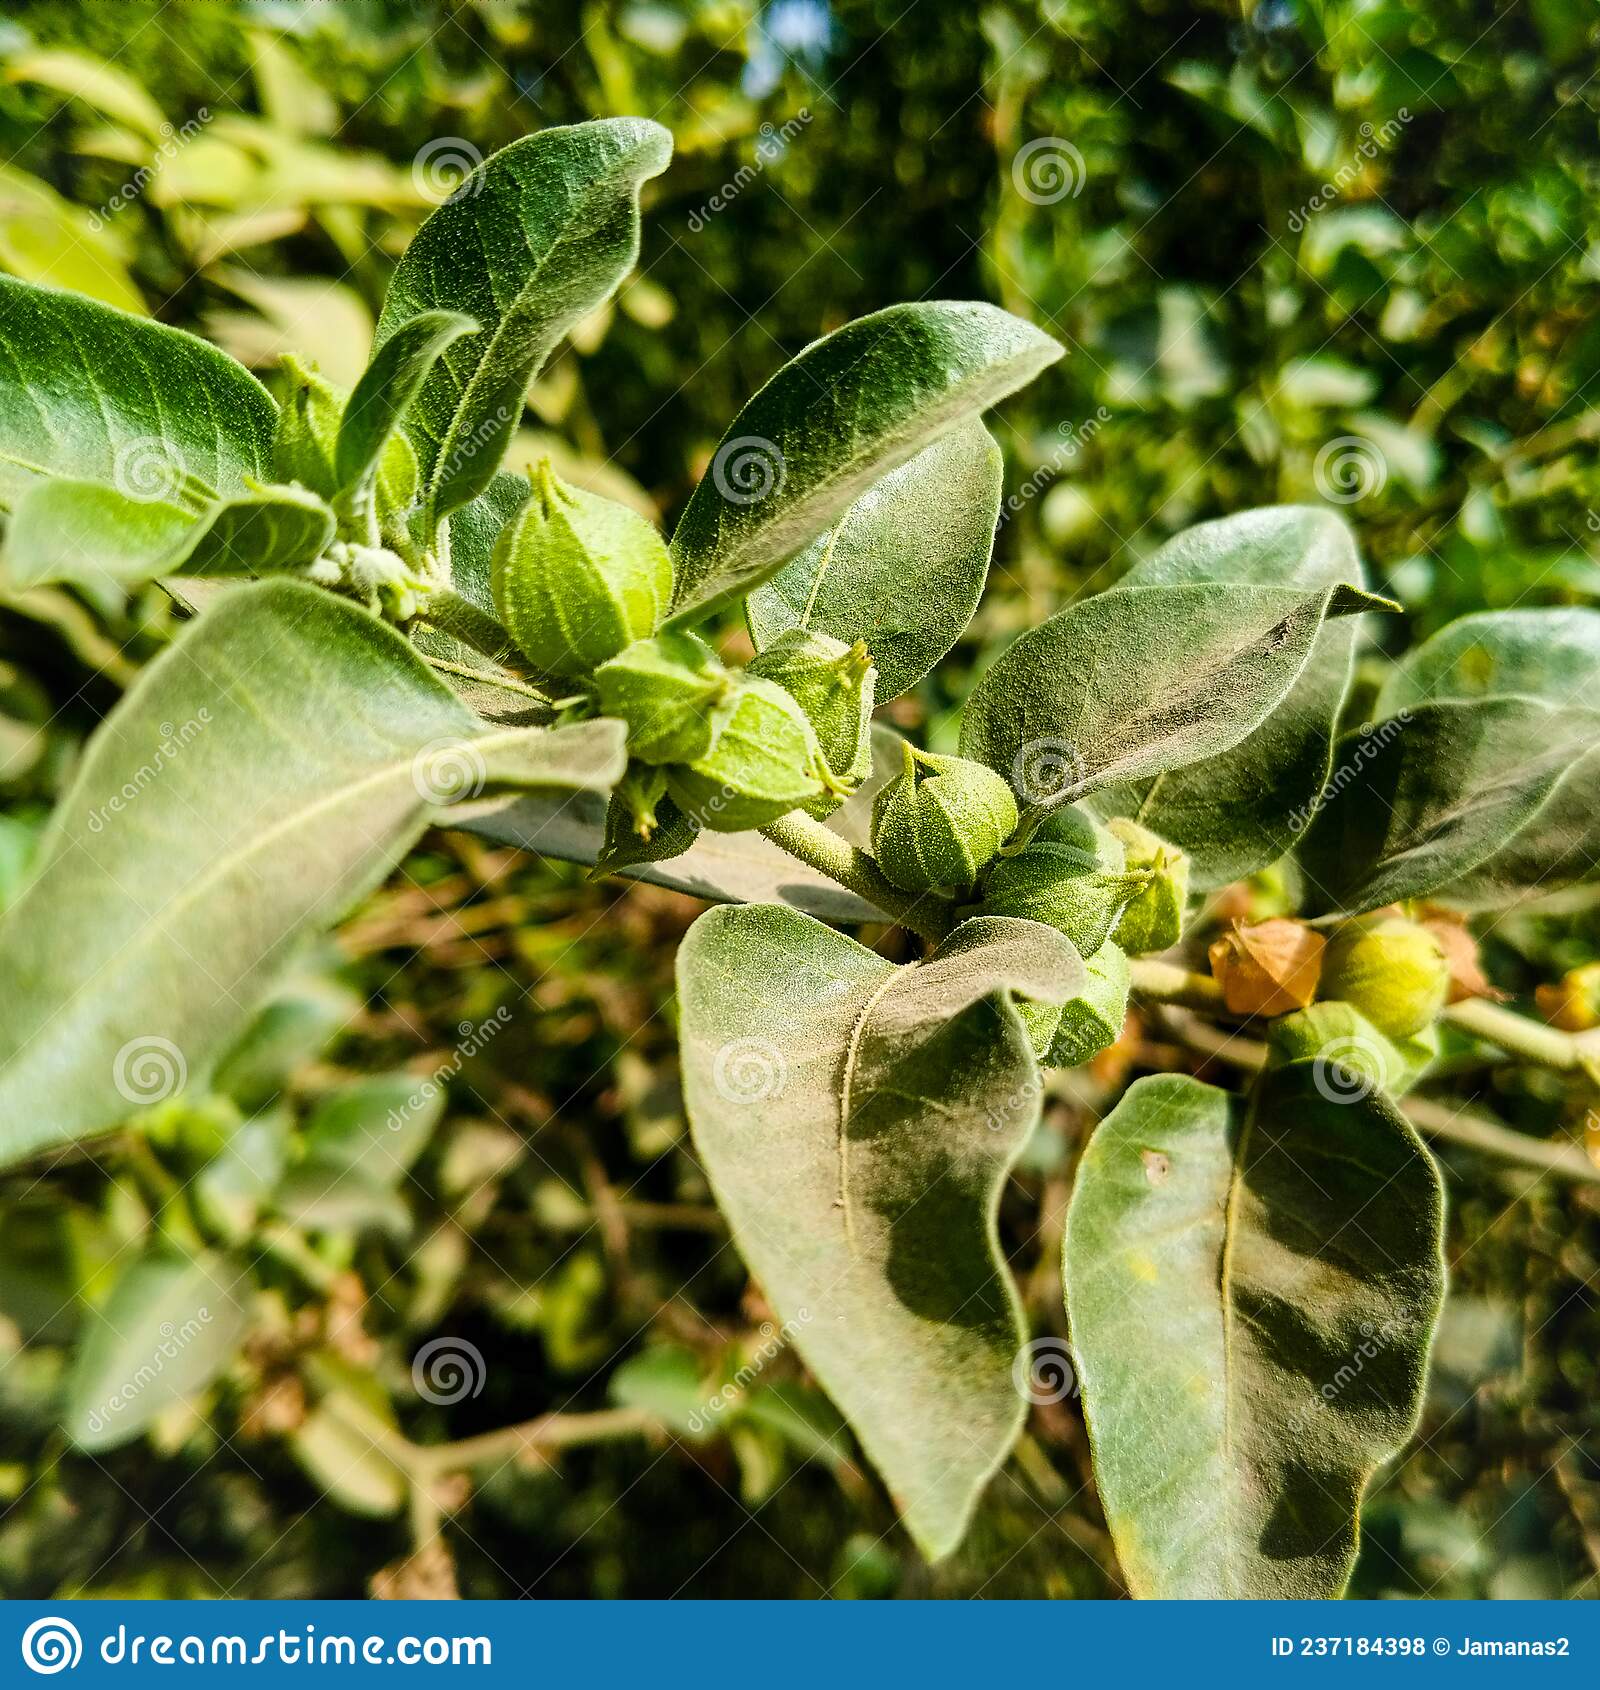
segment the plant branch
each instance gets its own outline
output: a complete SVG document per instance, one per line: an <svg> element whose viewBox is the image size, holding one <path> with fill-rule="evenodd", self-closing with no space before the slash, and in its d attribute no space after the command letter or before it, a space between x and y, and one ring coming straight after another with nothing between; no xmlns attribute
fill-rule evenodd
<svg viewBox="0 0 1600 1690"><path fill-rule="evenodd" d="M1577 1035L1554 1028L1482 999L1470 999L1451 1006L1444 1011L1445 1019L1511 1054L1557 1070L1585 1072L1593 1078L1600 1074L1600 1045L1592 1035Z"/></svg>
<svg viewBox="0 0 1600 1690"><path fill-rule="evenodd" d="M1130 963L1131 987L1143 997L1160 1002L1175 1003L1190 1008L1215 1012L1225 1008L1221 986L1209 975L1195 973L1154 958L1133 958Z"/></svg>
<svg viewBox="0 0 1600 1690"><path fill-rule="evenodd" d="M794 811L761 828L762 835L791 855L848 888L930 942L937 945L955 924L949 901L932 894L906 894L889 883L870 854L854 846L820 822L801 811Z"/></svg>

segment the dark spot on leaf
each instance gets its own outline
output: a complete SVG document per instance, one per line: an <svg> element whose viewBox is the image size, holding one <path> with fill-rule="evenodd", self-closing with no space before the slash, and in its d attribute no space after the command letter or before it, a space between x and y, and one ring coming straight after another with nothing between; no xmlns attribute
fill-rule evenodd
<svg viewBox="0 0 1600 1690"><path fill-rule="evenodd" d="M1162 1152L1146 1149L1139 1152L1146 1179L1152 1185L1159 1185L1165 1181L1170 1171L1170 1158Z"/></svg>

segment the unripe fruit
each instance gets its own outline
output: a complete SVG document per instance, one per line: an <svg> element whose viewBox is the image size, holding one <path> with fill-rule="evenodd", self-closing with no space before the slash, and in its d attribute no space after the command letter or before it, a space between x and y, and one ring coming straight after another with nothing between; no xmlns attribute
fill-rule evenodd
<svg viewBox="0 0 1600 1690"><path fill-rule="evenodd" d="M1188 855L1131 820L1116 817L1107 823L1109 830L1123 843L1128 871L1149 870L1151 877L1144 889L1129 902L1114 930L1112 937L1130 956L1161 951L1175 946L1182 934L1188 892L1190 861Z"/></svg>
<svg viewBox="0 0 1600 1690"><path fill-rule="evenodd" d="M689 765L673 765L668 772L669 791L680 807L703 826L714 831L731 832L757 828L839 787L824 761L811 724L798 703L776 683L747 675L738 681L725 722L707 753Z"/></svg>
<svg viewBox="0 0 1600 1690"><path fill-rule="evenodd" d="M674 575L666 545L653 526L629 507L561 482L546 459L531 476L532 496L500 534L493 552L491 580L495 604L508 633L537 672L566 680L587 676L634 641L652 635L671 596Z"/></svg>
<svg viewBox="0 0 1600 1690"><path fill-rule="evenodd" d="M670 630L635 642L597 668L592 679L601 713L627 723L629 756L649 764L691 763L707 754L731 707L736 682L707 644L692 634Z"/></svg>
<svg viewBox="0 0 1600 1690"><path fill-rule="evenodd" d="M605 839L590 878L599 878L620 868L639 863L661 861L681 854L692 845L699 830L697 822L684 814L667 794L667 770L632 761L612 794L606 818Z"/></svg>
<svg viewBox="0 0 1600 1690"><path fill-rule="evenodd" d="M962 758L925 753L905 744L903 772L878 792L873 811L873 845L880 869L893 885L908 892L970 889L1018 823L1015 799L1005 779L985 766Z"/></svg>
<svg viewBox="0 0 1600 1690"><path fill-rule="evenodd" d="M1117 1040L1125 1024L1130 986L1130 967L1125 953L1114 942L1107 942L1099 951L1085 959L1086 983L1083 991L1063 1006L1043 1062L1052 1067L1074 1067L1088 1061Z"/></svg>
<svg viewBox="0 0 1600 1690"><path fill-rule="evenodd" d="M1535 1000L1540 1011L1552 1025L1570 1032L1587 1031L1600 1025L1600 963L1591 963L1569 971L1554 985L1539 985L1535 991Z"/></svg>
<svg viewBox="0 0 1600 1690"><path fill-rule="evenodd" d="M873 769L872 720L877 672L864 641L849 645L828 635L800 628L785 631L749 663L747 673L777 682L797 700L809 718L828 766L841 783L853 789L869 777ZM844 799L832 795L804 807L815 816L828 814Z"/></svg>
<svg viewBox="0 0 1600 1690"><path fill-rule="evenodd" d="M1352 1003L1329 999L1275 1020L1268 1029L1268 1065L1275 1067L1298 1061L1321 1061L1338 1065L1394 1098L1411 1089L1438 1054L1438 1028L1430 1026L1419 1033L1400 1038L1390 1038L1370 1022ZM1355 1096L1354 1088L1343 1087L1335 1077L1329 1077L1328 1090L1334 1097Z"/></svg>
<svg viewBox="0 0 1600 1690"><path fill-rule="evenodd" d="M1037 920L1065 934L1085 958L1093 955L1104 946L1126 905L1149 883L1150 871L1124 872L1124 849L1118 840L1078 808L1066 805L1048 814L1020 852L996 858L983 880L981 912Z"/></svg>
<svg viewBox="0 0 1600 1690"><path fill-rule="evenodd" d="M1401 916L1347 923L1330 939L1325 953L1321 985L1322 996L1351 1003L1380 1031L1396 1038L1414 1034L1435 1020L1444 1006L1450 985L1449 963L1436 937L1419 924Z"/></svg>

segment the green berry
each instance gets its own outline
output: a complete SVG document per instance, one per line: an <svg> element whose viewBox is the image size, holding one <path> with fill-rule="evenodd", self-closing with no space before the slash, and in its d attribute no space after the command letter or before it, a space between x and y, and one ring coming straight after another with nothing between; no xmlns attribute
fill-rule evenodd
<svg viewBox="0 0 1600 1690"><path fill-rule="evenodd" d="M856 788L871 775L873 766L872 719L877 672L864 641L847 644L828 635L794 628L783 633L751 661L747 672L777 682L798 701L811 722L826 762L841 784ZM843 801L843 795L829 795L806 806L812 815L827 815Z"/></svg>
<svg viewBox="0 0 1600 1690"><path fill-rule="evenodd" d="M774 682L746 675L739 680L724 722L706 754L687 765L673 765L669 771L669 791L680 807L707 829L726 833L757 828L839 787L824 760L810 721L793 697Z"/></svg>
<svg viewBox="0 0 1600 1690"><path fill-rule="evenodd" d="M627 506L561 482L546 459L531 476L532 496L500 534L493 553L491 577L495 605L509 634L537 672L566 680L587 676L630 644L652 635L671 597L674 576L666 544L652 525Z"/></svg>
<svg viewBox="0 0 1600 1690"><path fill-rule="evenodd" d="M707 644L690 633L668 631L633 643L595 669L593 682L601 713L627 723L629 754L649 764L691 763L706 755L726 718L736 682Z"/></svg>
<svg viewBox="0 0 1600 1690"><path fill-rule="evenodd" d="M1397 915L1347 923L1331 937L1324 955L1321 995L1353 1004L1378 1030L1397 1038L1417 1033L1437 1018L1447 999L1450 983L1449 964L1439 940L1423 926Z"/></svg>
<svg viewBox="0 0 1600 1690"><path fill-rule="evenodd" d="M1125 872L1123 846L1112 834L1074 806L1064 806L1050 813L1018 853L997 857L983 881L982 914L1014 916L1041 922L1065 934L1086 958L1104 947L1128 902L1146 888L1153 871Z"/></svg>
<svg viewBox="0 0 1600 1690"><path fill-rule="evenodd" d="M1182 934L1189 887L1190 859L1186 854L1135 822L1117 817L1106 825L1124 846L1126 868L1130 872L1149 872L1147 886L1130 900L1111 935L1127 954L1136 955L1166 950L1176 945Z"/></svg>
<svg viewBox="0 0 1600 1690"><path fill-rule="evenodd" d="M1007 781L984 765L958 757L925 753L905 744L903 772L878 792L873 811L873 848L881 870L893 885L904 891L969 890L1018 823L1016 803Z"/></svg>

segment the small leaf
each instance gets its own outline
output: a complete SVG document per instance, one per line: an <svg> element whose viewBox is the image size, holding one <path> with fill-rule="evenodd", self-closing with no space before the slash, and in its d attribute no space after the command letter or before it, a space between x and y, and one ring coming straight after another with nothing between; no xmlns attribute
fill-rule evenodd
<svg viewBox="0 0 1600 1690"><path fill-rule="evenodd" d="M63 1419L68 1434L82 1448L95 1452L113 1448L141 1435L169 1406L200 1393L227 1364L244 1330L247 1315L238 1295L249 1283L238 1266L212 1255L190 1259L163 1250L140 1255L121 1273L103 1308L92 1314L69 1379Z"/></svg>
<svg viewBox="0 0 1600 1690"><path fill-rule="evenodd" d="M338 1089L320 1102L303 1129L308 1154L323 1164L358 1169L382 1186L397 1187L425 1148L444 1111L446 1096L442 1081L426 1076L397 1073L364 1077Z"/></svg>
<svg viewBox="0 0 1600 1690"><path fill-rule="evenodd" d="M1357 624L1349 617L1323 623L1301 674L1259 726L1223 753L1151 778L1101 789L1089 801L1096 815L1129 817L1190 853L1195 887L1208 889L1254 873L1285 855L1308 823L1328 777L1337 719L1349 684ZM1317 589L1336 585L1365 586L1365 576L1348 524L1324 509L1284 505L1191 526L1123 576L1119 587L1212 583Z"/></svg>
<svg viewBox="0 0 1600 1690"><path fill-rule="evenodd" d="M978 303L932 302L897 305L858 320L817 341L777 372L734 418L686 509L671 543L677 574L673 621L699 622L720 606L745 595L842 516L869 488L941 435L1023 386L1063 352L1054 339L994 306Z"/></svg>
<svg viewBox="0 0 1600 1690"><path fill-rule="evenodd" d="M266 473L276 409L268 393L246 370L211 345L191 335L68 293L31 286L0 275L0 351L5 379L0 385L0 508L11 509L24 491L42 477L60 476L109 484L134 497L173 499L190 486L209 497L242 494Z"/></svg>
<svg viewBox="0 0 1600 1690"><path fill-rule="evenodd" d="M1508 696L1427 704L1339 741L1329 797L1298 851L1312 904L1322 909L1358 912L1451 889L1468 873L1515 846L1525 828L1545 811L1558 787L1594 744L1594 728L1583 712L1566 712L1531 697ZM1573 790L1585 811L1593 804L1592 791ZM1498 901L1492 884L1484 901Z"/></svg>
<svg viewBox="0 0 1600 1690"><path fill-rule="evenodd" d="M455 798L497 785L606 791L624 769L622 725L604 720L559 729L489 726L470 713L395 631L349 603L311 586L280 580L223 595L149 668L97 731L41 842L32 879L0 924L0 1161L98 1129L210 1075L302 938L331 921L380 880L430 820Z"/></svg>
<svg viewBox="0 0 1600 1690"><path fill-rule="evenodd" d="M518 141L489 158L426 220L397 265L379 318L377 349L420 313L439 308L463 311L483 326L446 349L425 378L407 420L422 472L426 520L432 525L488 487L521 414L527 386L566 332L613 293L637 259L640 237L638 197L642 183L665 169L672 151L669 131L646 119L616 118L542 131Z"/></svg>
<svg viewBox="0 0 1600 1690"><path fill-rule="evenodd" d="M22 588L60 580L96 587L126 587L169 575L253 575L307 567L319 557L335 536L335 515L319 498L297 486L273 486L206 503L197 510L173 502L136 498L101 483L63 478L36 482L20 496L0 547L0 569L13 587Z"/></svg>
<svg viewBox="0 0 1600 1690"><path fill-rule="evenodd" d="M1066 1224L1065 1271L1068 1312L1101 1499L1132 1594L1140 1597L1298 1599L1339 1595L1355 1559L1361 1493L1374 1470L1401 1448L1417 1426L1429 1342L1443 1293L1442 1196L1437 1170L1403 1115L1344 1069L1305 1061L1264 1073L1248 1102L1182 1075L1140 1079L1095 1131L1080 1166Z"/></svg>
<svg viewBox="0 0 1600 1690"><path fill-rule="evenodd" d="M335 472L340 491L354 489L376 475L383 448L410 408L437 361L447 347L480 327L474 319L456 312L437 310L423 312L398 327L382 344L351 393L341 418L335 454Z"/></svg>
<svg viewBox="0 0 1600 1690"><path fill-rule="evenodd" d="M1029 802L1061 802L1115 781L1129 781L1205 760L1238 744L1278 707L1302 673L1325 619L1389 606L1388 602L1344 584L1306 589L1216 583L1117 588L1070 607L1018 639L987 672L967 702L962 725L962 752L1006 774Z"/></svg>
<svg viewBox="0 0 1600 1690"><path fill-rule="evenodd" d="M999 448L981 423L973 419L934 442L860 496L837 523L750 595L745 607L753 640L763 649L789 628L808 628L849 642L865 639L879 672L875 699L880 705L912 688L952 648L973 616L986 579L1000 501L1003 461Z"/></svg>
<svg viewBox="0 0 1600 1690"><path fill-rule="evenodd" d="M678 955L685 1088L695 1144L740 1250L794 1345L844 1414L887 1483L916 1542L931 1559L958 1544L979 1492L1009 1450L1025 1413L1012 1368L1024 1339L1017 1298L998 1246L995 1222L1001 1184L1038 1120L1042 1083L1014 997L1058 1003L1084 985L1082 964L1065 938L1037 923L989 917L966 922L925 962L898 969L852 941L789 909L764 906L707 911L693 926Z"/></svg>

